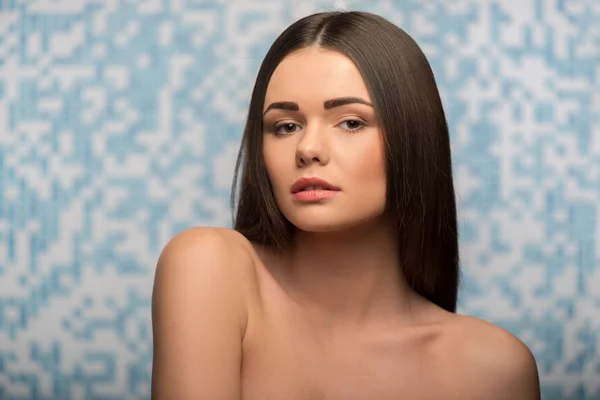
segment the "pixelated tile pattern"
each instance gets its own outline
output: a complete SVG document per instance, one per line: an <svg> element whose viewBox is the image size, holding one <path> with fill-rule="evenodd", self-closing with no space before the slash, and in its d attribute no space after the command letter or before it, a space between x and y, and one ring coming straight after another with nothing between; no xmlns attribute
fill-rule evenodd
<svg viewBox="0 0 600 400"><path fill-rule="evenodd" d="M325 1L155 0L0 0L0 399L149 399L151 355L150 299L154 269L159 252L172 235L193 225L229 226L231 218L228 201L231 179L249 98L259 64L274 38L294 20L317 10L356 9L380 13L410 33L422 47L432 64L445 106L451 134L459 210L463 284L460 295L460 312L479 316L511 331L529 345L537 359L545 399L600 399L600 55L600 0L581 0Z"/></svg>

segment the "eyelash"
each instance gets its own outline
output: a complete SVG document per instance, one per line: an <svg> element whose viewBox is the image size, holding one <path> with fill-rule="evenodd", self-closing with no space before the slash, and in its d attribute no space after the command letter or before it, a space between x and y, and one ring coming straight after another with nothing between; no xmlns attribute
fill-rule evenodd
<svg viewBox="0 0 600 400"><path fill-rule="evenodd" d="M341 121L338 125L352 121L359 123L359 127L355 129L340 128L347 132L355 133L365 128L366 124L363 120L354 118L355 119L348 119ZM300 125L295 123L289 122L286 122L275 125L273 128L273 131L276 135L283 136L289 135L294 133L297 131L286 133L280 133L279 130L283 127L287 125L291 125L300 126Z"/></svg>

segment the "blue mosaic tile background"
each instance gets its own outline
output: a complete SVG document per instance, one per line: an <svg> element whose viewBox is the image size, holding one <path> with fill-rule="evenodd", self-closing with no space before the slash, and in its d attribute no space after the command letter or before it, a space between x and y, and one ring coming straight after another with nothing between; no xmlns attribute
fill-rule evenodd
<svg viewBox="0 0 600 400"><path fill-rule="evenodd" d="M398 1L86 0L0 0L0 399L148 399L151 361L150 297L155 263L164 243L178 231L194 225L230 226L229 193L233 167L250 93L258 66L274 38L291 22L317 10L358 9L382 14L409 32L421 44L436 74L451 130L460 218L461 247L465 281L460 297L460 312L478 316L509 329L531 347L537 359L545 399L600 399L600 79L600 0L466 1Z"/></svg>

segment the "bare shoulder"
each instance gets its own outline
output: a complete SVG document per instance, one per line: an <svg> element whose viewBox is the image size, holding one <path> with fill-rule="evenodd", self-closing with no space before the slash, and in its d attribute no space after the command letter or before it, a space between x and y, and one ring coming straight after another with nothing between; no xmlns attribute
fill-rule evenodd
<svg viewBox="0 0 600 400"><path fill-rule="evenodd" d="M252 245L244 236L232 229L212 227L194 227L181 232L176 235L166 244L159 257L157 268L186 269L188 273L194 273L193 265L217 265L225 273L229 272L239 274L252 274L253 259L252 254ZM210 261L220 261L215 263Z"/></svg>
<svg viewBox="0 0 600 400"><path fill-rule="evenodd" d="M239 398L241 394L240 370L242 355L242 343L246 330L256 287L255 271L251 244L241 235L233 230L221 228L192 228L178 234L167 243L160 255L156 269L152 299L153 350L152 399L174 398L181 399L192 399Z"/></svg>
<svg viewBox="0 0 600 400"><path fill-rule="evenodd" d="M174 236L164 247L158 260L155 281L155 286L163 280L173 279L185 284L204 280L214 288L221 287L223 291L229 291L242 297L242 301L246 303L255 292L256 280L255 260L253 246L243 235L232 229L213 227L195 227L183 231Z"/></svg>
<svg viewBox="0 0 600 400"><path fill-rule="evenodd" d="M200 250L205 251L210 250L218 252L223 251L234 251L236 256L241 251L248 251L251 247L250 242L242 235L238 232L232 229L216 227L194 227L185 230L174 236L166 245L161 255L166 253L170 255L172 250L183 251L189 251Z"/></svg>
<svg viewBox="0 0 600 400"><path fill-rule="evenodd" d="M456 389L465 392L465 398L496 400L511 400L515 399L532 400L540 400L540 392L538 372L535 359L529 348L518 338L503 328L478 318L462 315L456 315L448 332L449 348L453 348L451 357L459 368L454 371L462 377L456 381L461 383L461 388Z"/></svg>

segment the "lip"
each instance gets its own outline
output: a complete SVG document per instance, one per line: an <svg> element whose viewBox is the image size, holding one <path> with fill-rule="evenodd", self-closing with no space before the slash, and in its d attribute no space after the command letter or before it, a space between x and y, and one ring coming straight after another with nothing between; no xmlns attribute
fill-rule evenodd
<svg viewBox="0 0 600 400"><path fill-rule="evenodd" d="M326 190L333 191L340 191L340 188L335 186L324 180L320 178L314 177L309 178L305 177L299 179L292 185L291 189L291 193L294 194L301 192L305 188L311 186L319 186Z"/></svg>

